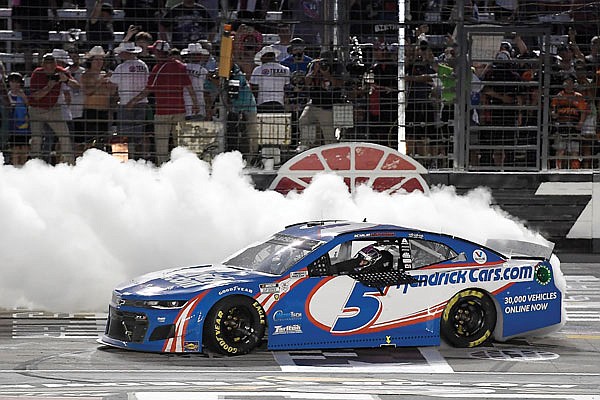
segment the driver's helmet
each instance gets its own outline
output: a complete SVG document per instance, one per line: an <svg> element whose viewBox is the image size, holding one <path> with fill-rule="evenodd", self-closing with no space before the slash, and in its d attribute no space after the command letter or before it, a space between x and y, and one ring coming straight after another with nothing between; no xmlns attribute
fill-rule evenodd
<svg viewBox="0 0 600 400"><path fill-rule="evenodd" d="M359 265L354 270L361 271L372 266L376 264L376 262L382 258L382 255L380 251L372 245L370 245L365 247L358 252L356 256L359 260Z"/></svg>

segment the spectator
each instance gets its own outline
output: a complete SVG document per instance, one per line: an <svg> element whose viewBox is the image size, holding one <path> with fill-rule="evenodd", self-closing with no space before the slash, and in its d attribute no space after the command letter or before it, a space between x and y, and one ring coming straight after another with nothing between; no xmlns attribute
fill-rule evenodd
<svg viewBox="0 0 600 400"><path fill-rule="evenodd" d="M254 157L258 155L257 112L256 101L254 96L243 72L236 63L230 72L229 83L230 85L226 95L221 96L221 102L226 105L228 122L225 149L226 147L226 151L237 150L244 154L249 154L249 161L252 163L259 159ZM217 100L217 95L219 82L217 73L210 74L205 86L208 92L211 93L210 100Z"/></svg>
<svg viewBox="0 0 600 400"><path fill-rule="evenodd" d="M321 58L312 61L306 76L310 100L304 109L299 119L300 142L297 151L303 151L313 146L321 144L315 129L315 123L319 125L321 131L323 144L336 143L335 129L333 125L333 104L341 102L341 93L342 81L336 75L336 66L333 58L329 52L321 52Z"/></svg>
<svg viewBox="0 0 600 400"><path fill-rule="evenodd" d="M249 79L255 66L255 55L262 47L262 34L252 26L244 24L241 24L235 33L233 52L234 61L244 73L247 79Z"/></svg>
<svg viewBox="0 0 600 400"><path fill-rule="evenodd" d="M581 93L588 105L588 113L584 122L581 127L582 143L581 155L583 160L582 167L588 169L592 168L592 157L594 149L594 145L597 140L597 125L598 113L596 100L597 92L597 83L592 79L588 77L588 72L585 61L580 60L576 60L575 65L575 71L577 91Z"/></svg>
<svg viewBox="0 0 600 400"><path fill-rule="evenodd" d="M57 102L61 107L63 118L66 121L70 131L71 132L72 123L73 117L71 110L72 98L71 92L71 88L66 84L64 82L61 86L61 93ZM66 50L57 48L52 50L52 54L55 58L58 66L62 67L68 71L72 61L68 54Z"/></svg>
<svg viewBox="0 0 600 400"><path fill-rule="evenodd" d="M88 22L87 31L87 40L90 48L97 46L110 50L112 50L114 46L114 39L113 16L114 12L113 7L110 3L102 3L101 0L96 0Z"/></svg>
<svg viewBox="0 0 600 400"><path fill-rule="evenodd" d="M40 156L44 124L47 124L57 137L59 142L62 161L72 163L74 160L71 140L66 122L62 118L60 106L56 103L60 94L61 83L66 83L72 88L79 88L79 83L64 68L57 66L55 58L52 54L45 54L43 57L43 62L42 66L35 69L31 76L30 85L31 93L29 98L30 106L31 131L32 133L30 154L34 157Z"/></svg>
<svg viewBox="0 0 600 400"><path fill-rule="evenodd" d="M157 163L161 164L167 161L169 157L169 139L173 135L173 142L177 146L176 128L179 123L185 121L185 104L183 94L187 90L193 100L193 112L197 114L199 107L195 92L193 91L192 84L184 64L171 58L169 54L171 47L167 41L158 40L148 48L156 54L157 62L150 74L145 88L127 103L126 107L131 108L148 96L149 93L154 93L156 104L156 109L154 118L155 124L155 140Z"/></svg>
<svg viewBox="0 0 600 400"><path fill-rule="evenodd" d="M200 63L209 71L215 71L217 68L217 62L215 58L212 54L212 43L206 40L201 40L198 42L202 47L202 48L208 52L207 56L203 53L200 54Z"/></svg>
<svg viewBox="0 0 600 400"><path fill-rule="evenodd" d="M188 92L184 92L184 97L186 113L186 119L197 119L201 120L208 119L212 119L212 112L206 108L204 93L204 87L208 72L203 63L203 59L209 55L209 52L198 43L190 43L187 48L180 51L182 55L187 58L186 69L190 77L192 83L192 87L196 95L199 108L198 113L194 115L193 108L193 102L191 97Z"/></svg>
<svg viewBox="0 0 600 400"><path fill-rule="evenodd" d="M490 129L481 131L481 144L495 146L498 148L490 153L493 159L489 160L490 150L483 151L481 161L483 165L503 166L514 161L514 147L517 141L516 127L519 113L520 92L518 82L522 81L512 57L512 46L507 42L501 42L500 50L490 68L485 72L482 80L493 82L484 86L482 90L482 104L493 105L487 110L486 118L482 118L482 125L490 126Z"/></svg>
<svg viewBox="0 0 600 400"><path fill-rule="evenodd" d="M30 125L28 111L28 97L23 90L24 82L22 75L13 71L7 78L9 86L8 96L10 101L9 126L9 143L11 146L11 161L13 165L18 166L23 165L27 160L29 149L29 142L31 135Z"/></svg>
<svg viewBox="0 0 600 400"><path fill-rule="evenodd" d="M152 36L150 33L142 31L135 34L134 39L135 45L140 47L142 50L138 55L137 53L137 58L145 62L150 72L156 63L156 59L152 53L149 48L153 42Z"/></svg>
<svg viewBox="0 0 600 400"><path fill-rule="evenodd" d="M431 99L433 84L433 78L436 72L435 67L435 61L431 50L427 41L421 40L413 55L408 63L406 80L408 84L406 121L409 128L406 136L407 150L408 154L415 156L421 156L428 155L430 151L429 145L431 140L434 127L434 106Z"/></svg>
<svg viewBox="0 0 600 400"><path fill-rule="evenodd" d="M115 54L122 60L110 77L110 81L117 86L119 98L118 117L119 124L118 129L119 134L127 138L128 142L128 151L130 158L137 159L144 157L147 149L145 149L145 122L147 114L148 102L148 98L143 98L136 104L132 107L126 107L129 101L144 89L148 80L149 72L147 65L136 57L142 51L141 47L137 46L132 42L122 42L115 50Z"/></svg>
<svg viewBox="0 0 600 400"><path fill-rule="evenodd" d="M288 24L279 24L277 27L277 32L279 39L276 43L272 45L275 49L279 51L277 58L277 62L282 62L288 55L287 50L290 44L291 36L291 26Z"/></svg>
<svg viewBox="0 0 600 400"><path fill-rule="evenodd" d="M590 42L590 50L589 54L584 57L587 66L588 72L588 76L593 77L600 68L600 36L594 36Z"/></svg>
<svg viewBox="0 0 600 400"><path fill-rule="evenodd" d="M6 141L8 140L9 132L9 124L10 102L8 96L8 88L6 78L7 78L4 64L0 59L0 152L8 147Z"/></svg>
<svg viewBox="0 0 600 400"><path fill-rule="evenodd" d="M207 39L212 41L215 33L216 24L207 10L203 5L192 0L183 0L182 2L168 9L159 24L159 38L165 41L169 41L169 35L171 35L170 39L173 46L181 48L185 46L189 43L194 43L201 39Z"/></svg>
<svg viewBox="0 0 600 400"><path fill-rule="evenodd" d="M397 93L397 65L395 61L395 55L397 51L397 44L392 45L379 41L374 44L373 49L374 64L372 68L374 75L374 83L370 89L369 97L369 136L371 141L388 146L396 147L395 143L389 142L396 139L397 135L394 133L397 117L398 94Z"/></svg>
<svg viewBox="0 0 600 400"><path fill-rule="evenodd" d="M104 68L106 54L104 50L101 46L94 46L86 55L89 66L82 76L82 87L84 95L84 99L83 118L85 122L85 129L86 141L88 146L107 150L109 130L109 126L111 106L111 97L115 92L116 86L110 81L110 74L107 74Z"/></svg>
<svg viewBox="0 0 600 400"><path fill-rule="evenodd" d="M563 90L559 92L557 96L552 99L551 106L551 115L555 125L556 138L553 146L556 151L556 168L560 169L564 167L565 155L571 162L565 165L575 169L579 168L580 143L579 138L581 134L581 130L589 112L589 107L583 95L575 90L575 83L577 78L572 74L566 74L564 78Z"/></svg>
<svg viewBox="0 0 600 400"><path fill-rule="evenodd" d="M258 112L285 112L285 99L284 101L285 88L290 82L290 70L275 60L279 51L272 46L265 46L255 55L259 60L260 65L253 70L250 81L251 86L257 102Z"/></svg>
<svg viewBox="0 0 600 400"><path fill-rule="evenodd" d="M291 73L298 71L302 71L306 74L308 70L308 65L313 61L311 57L305 55L305 48L306 48L304 40L301 38L295 38L290 41L290 45L287 49L288 56L281 61L281 64L289 68Z"/></svg>
<svg viewBox="0 0 600 400"><path fill-rule="evenodd" d="M72 119L72 124L69 128L74 142L75 147L80 147L83 142L84 123L83 120L83 111L84 95L81 88L71 88L71 103L70 108L73 120ZM85 69L81 64L81 58L77 48L69 48L67 51L72 62L67 69L74 79L81 85L81 79Z"/></svg>

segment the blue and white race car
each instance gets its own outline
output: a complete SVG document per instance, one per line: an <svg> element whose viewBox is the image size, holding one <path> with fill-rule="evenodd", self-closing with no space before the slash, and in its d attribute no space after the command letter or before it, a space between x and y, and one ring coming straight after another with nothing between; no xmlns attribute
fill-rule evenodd
<svg viewBox="0 0 600 400"><path fill-rule="evenodd" d="M230 257L220 265L205 265L165 270L142 276L114 289L105 334L99 340L101 344L132 350L155 352L201 352L207 349L229 355L247 354L266 338L268 349L277 350L439 345L442 338L456 347L475 347L493 340L504 341L516 336L543 335L557 330L565 323L564 298L566 285L558 259L547 246L513 241L489 241L484 246L452 236L389 225L340 221L322 221L292 225L263 242L251 245Z"/></svg>

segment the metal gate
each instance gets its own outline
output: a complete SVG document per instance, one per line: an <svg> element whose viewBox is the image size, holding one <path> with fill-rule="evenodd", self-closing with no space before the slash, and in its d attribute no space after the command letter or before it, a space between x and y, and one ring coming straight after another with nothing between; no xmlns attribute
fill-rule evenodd
<svg viewBox="0 0 600 400"><path fill-rule="evenodd" d="M550 58L552 47L559 38L551 36L549 28L487 25L460 26L457 33L459 55L457 71L457 106L455 110L454 161L458 168L475 171L517 171L537 171L548 169L549 134ZM536 53L529 51L524 57L522 46L546 49ZM517 46L521 50L519 58L514 58L514 50Z"/></svg>

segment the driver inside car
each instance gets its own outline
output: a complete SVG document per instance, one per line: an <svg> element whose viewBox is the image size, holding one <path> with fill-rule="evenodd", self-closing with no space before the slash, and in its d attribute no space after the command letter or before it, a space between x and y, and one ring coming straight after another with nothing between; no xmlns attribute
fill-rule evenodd
<svg viewBox="0 0 600 400"><path fill-rule="evenodd" d="M369 245L362 248L352 259L340 262L332 266L334 274L344 275L355 274L390 271L392 269L393 259L392 254L385 250L379 250L373 245Z"/></svg>

